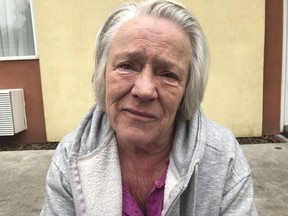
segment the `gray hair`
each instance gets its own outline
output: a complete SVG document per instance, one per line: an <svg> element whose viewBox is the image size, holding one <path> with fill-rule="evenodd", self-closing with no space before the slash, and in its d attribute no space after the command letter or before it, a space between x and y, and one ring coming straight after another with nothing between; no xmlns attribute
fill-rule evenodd
<svg viewBox="0 0 288 216"><path fill-rule="evenodd" d="M186 87L183 98L179 106L177 116L178 119L190 119L199 107L204 97L205 88L208 76L207 64L208 58L208 50L204 34L197 19L192 15L190 11L180 4L170 0L151 0L139 4L135 3L127 3L116 9L108 18L98 33L96 41L96 48L95 71L93 77L93 85L96 96L96 101L104 111L105 109L105 96L106 92L105 79L105 73L109 49L111 42L120 26L129 20L141 16L150 16L160 18L164 18L180 26L188 36L192 47L191 53L190 70Z"/></svg>

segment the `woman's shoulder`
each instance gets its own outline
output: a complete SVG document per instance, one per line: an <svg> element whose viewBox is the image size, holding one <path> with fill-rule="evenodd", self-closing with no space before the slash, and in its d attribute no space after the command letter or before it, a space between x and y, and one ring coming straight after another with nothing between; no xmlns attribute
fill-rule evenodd
<svg viewBox="0 0 288 216"><path fill-rule="evenodd" d="M236 138L231 130L213 121L207 119L206 122L206 145L207 145L218 150L218 151L231 152L235 151L235 148L238 148L239 145Z"/></svg>
<svg viewBox="0 0 288 216"><path fill-rule="evenodd" d="M72 147L75 140L76 133L77 132L73 131L64 136L57 146L57 147L54 154L53 158L54 162L59 163L59 162L65 160L63 161L68 161L68 159L70 156Z"/></svg>
<svg viewBox="0 0 288 216"><path fill-rule="evenodd" d="M250 175L251 171L248 162L243 153L242 149L233 133L228 129L210 120L207 120L207 134L206 143L205 154L208 154L211 160L215 160L220 157L226 161L227 161L230 167L234 172L239 173L243 173L238 176L246 176Z"/></svg>

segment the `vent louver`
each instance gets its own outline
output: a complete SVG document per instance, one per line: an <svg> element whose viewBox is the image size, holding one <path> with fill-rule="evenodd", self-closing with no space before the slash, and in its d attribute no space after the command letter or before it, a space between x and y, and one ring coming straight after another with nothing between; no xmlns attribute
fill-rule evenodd
<svg viewBox="0 0 288 216"><path fill-rule="evenodd" d="M0 90L0 136L12 136L19 132L24 130L28 128L27 127L25 109L24 94L23 89L6 89L4 90Z"/></svg>

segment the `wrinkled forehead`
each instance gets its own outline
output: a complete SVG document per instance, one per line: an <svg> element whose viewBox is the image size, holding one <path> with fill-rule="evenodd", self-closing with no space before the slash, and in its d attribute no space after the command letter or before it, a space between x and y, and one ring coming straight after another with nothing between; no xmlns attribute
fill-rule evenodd
<svg viewBox="0 0 288 216"><path fill-rule="evenodd" d="M167 50L171 49L171 52L175 51L180 53L181 56L186 55L191 56L191 46L189 38L185 31L177 24L169 20L162 18L158 18L150 16L141 16L129 20L123 23L116 32L110 44L111 46L115 48L115 46L124 48L134 46L132 47L136 47L149 48L146 46L155 47L161 49L165 48Z"/></svg>
<svg viewBox="0 0 288 216"><path fill-rule="evenodd" d="M120 27L111 44L108 56L108 62L116 65L120 62L126 62L143 65L147 63L159 68L168 68L179 73L182 76L187 78L190 64L191 56L190 52L191 48L188 37L177 25L169 21L163 19L161 20L150 17L145 19L135 19L126 23Z"/></svg>

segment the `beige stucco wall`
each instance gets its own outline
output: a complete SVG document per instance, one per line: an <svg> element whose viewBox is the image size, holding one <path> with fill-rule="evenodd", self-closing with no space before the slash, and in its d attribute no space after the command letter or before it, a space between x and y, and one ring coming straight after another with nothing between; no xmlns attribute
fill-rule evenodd
<svg viewBox="0 0 288 216"><path fill-rule="evenodd" d="M207 37L211 54L210 77L203 107L208 117L231 129L238 136L256 136L261 134L262 126L262 96L264 33L264 0L243 0L239 1L223 0L211 1L187 0L182 2L188 6L200 20ZM100 25L108 14L120 3L126 1L106 0L89 0L85 1L73 0L68 1L60 0L51 0L47 1L33 0L40 61L47 135L48 141L58 141L67 133L75 128L85 113L94 102L91 81L93 66L95 36Z"/></svg>

